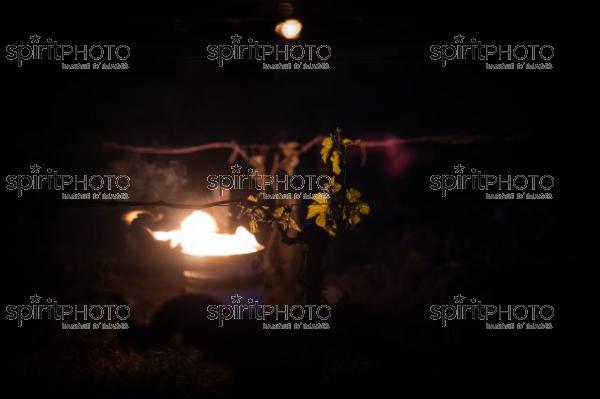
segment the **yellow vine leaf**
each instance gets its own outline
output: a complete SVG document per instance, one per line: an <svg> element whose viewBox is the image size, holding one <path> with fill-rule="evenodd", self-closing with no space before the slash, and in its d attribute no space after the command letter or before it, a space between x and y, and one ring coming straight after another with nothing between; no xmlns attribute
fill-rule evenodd
<svg viewBox="0 0 600 399"><path fill-rule="evenodd" d="M317 203L318 204L327 204L329 199L327 193L317 193L313 195L313 201Z"/></svg>
<svg viewBox="0 0 600 399"><path fill-rule="evenodd" d="M361 196L362 195L361 192L353 188L351 188L347 190L346 195L348 202L353 203L357 202Z"/></svg>
<svg viewBox="0 0 600 399"><path fill-rule="evenodd" d="M335 176L334 176L330 178L330 182L328 185L328 189L326 190L332 193L336 193L340 191L341 189L341 184L337 182L336 183Z"/></svg>
<svg viewBox="0 0 600 399"><path fill-rule="evenodd" d="M333 151L330 158L332 166L332 170L334 174L339 175L341 172L340 161L341 161L340 157L340 153L337 151Z"/></svg>
<svg viewBox="0 0 600 399"><path fill-rule="evenodd" d="M277 207L273 212L273 217L276 219L280 219L282 216L284 211L284 207Z"/></svg>
<svg viewBox="0 0 600 399"><path fill-rule="evenodd" d="M333 145L333 139L329 136L322 141L322 146L320 151L321 157L324 163L327 163L327 157Z"/></svg>
<svg viewBox="0 0 600 399"><path fill-rule="evenodd" d="M325 228L326 224L326 212L322 212L318 214L318 215L315 222L319 227Z"/></svg>
<svg viewBox="0 0 600 399"><path fill-rule="evenodd" d="M361 219L359 214L357 213L353 213L349 219L349 223L353 225L355 225L359 223Z"/></svg>
<svg viewBox="0 0 600 399"><path fill-rule="evenodd" d="M299 232L301 231L301 229L297 223L293 218L290 218L289 223L290 228Z"/></svg>
<svg viewBox="0 0 600 399"><path fill-rule="evenodd" d="M308 211L306 219L310 219L315 217L323 213L326 213L328 207L324 204L312 204L308 206Z"/></svg>
<svg viewBox="0 0 600 399"><path fill-rule="evenodd" d="M370 206L366 203L365 202L361 202L358 207L359 212L363 215L369 215L370 211Z"/></svg>

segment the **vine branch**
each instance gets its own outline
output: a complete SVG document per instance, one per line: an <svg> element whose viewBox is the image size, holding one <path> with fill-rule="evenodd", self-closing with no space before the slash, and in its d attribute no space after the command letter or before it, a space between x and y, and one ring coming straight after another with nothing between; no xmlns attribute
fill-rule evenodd
<svg viewBox="0 0 600 399"><path fill-rule="evenodd" d="M262 146L268 146L270 144L239 144L233 140L229 142L216 142L192 146L182 147L156 147L136 146L123 144L112 142L107 142L103 144L103 148L119 150L143 154L178 155L183 155L215 149L232 149L232 155L239 155L247 161L250 155L243 148L254 148ZM370 148L385 147L391 145L418 143L467 144L488 138L484 136L446 135L444 136L425 136L410 138L405 138L393 137L382 140L375 140L359 141L348 145L350 146L358 146L364 148ZM313 138L301 146L298 154L304 154L316 145L320 144L325 136L319 135Z"/></svg>
<svg viewBox="0 0 600 399"><path fill-rule="evenodd" d="M242 203L245 199L240 198L236 199L230 199L224 200L201 204L191 204L175 203L164 201L132 201L124 200L90 201L86 203L92 205L110 206L125 207L166 207L180 209L193 209L195 210L204 209L216 206L224 206L238 203Z"/></svg>

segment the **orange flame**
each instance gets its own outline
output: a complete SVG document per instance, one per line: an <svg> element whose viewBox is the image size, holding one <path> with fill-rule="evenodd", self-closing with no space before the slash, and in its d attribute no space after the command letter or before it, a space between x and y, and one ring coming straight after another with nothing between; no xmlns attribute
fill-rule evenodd
<svg viewBox="0 0 600 399"><path fill-rule="evenodd" d="M156 222L161 220L163 216L162 214L155 215L148 211L142 210L134 210L129 212L128 212L123 215L123 221L129 225L130 225L138 218L143 214L150 215L153 219Z"/></svg>
<svg viewBox="0 0 600 399"><path fill-rule="evenodd" d="M129 225L130 225L142 214L148 214L148 212L147 211L139 210L136 210L125 213L123 216L123 220Z"/></svg>
<svg viewBox="0 0 600 399"><path fill-rule="evenodd" d="M195 211L183 220L180 229L165 231L151 231L154 238L160 241L169 241L171 247L174 248L180 246L183 253L195 256L223 256L252 253L262 250L264 247L257 242L255 236L248 232L244 227L240 226L236 229L235 234L220 234L215 219L210 215L202 211Z"/></svg>

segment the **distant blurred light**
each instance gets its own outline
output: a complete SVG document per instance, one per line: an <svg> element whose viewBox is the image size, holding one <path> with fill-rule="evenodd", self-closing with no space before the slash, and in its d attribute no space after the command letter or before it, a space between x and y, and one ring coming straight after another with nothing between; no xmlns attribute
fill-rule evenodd
<svg viewBox="0 0 600 399"><path fill-rule="evenodd" d="M413 160L413 155L406 145L391 142L385 145L384 150L387 160L385 167L386 174L391 177L397 177L405 173Z"/></svg>
<svg viewBox="0 0 600 399"><path fill-rule="evenodd" d="M298 38L302 30L302 24L299 20L295 19L288 19L278 24L275 28L275 32L284 38L288 40L292 40Z"/></svg>

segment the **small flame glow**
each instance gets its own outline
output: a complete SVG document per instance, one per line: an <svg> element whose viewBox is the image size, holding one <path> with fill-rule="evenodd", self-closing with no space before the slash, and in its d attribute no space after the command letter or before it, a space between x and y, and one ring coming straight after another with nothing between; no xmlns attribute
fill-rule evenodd
<svg viewBox="0 0 600 399"><path fill-rule="evenodd" d="M147 214L148 212L141 210L135 210L125 213L123 216L123 220L129 225L130 225L142 214Z"/></svg>
<svg viewBox="0 0 600 399"><path fill-rule="evenodd" d="M127 212L123 216L123 221L129 225L130 225L137 219L142 215L148 215L156 222L161 220L163 216L164 215L160 214L155 215L148 211L142 210L135 210Z"/></svg>
<svg viewBox="0 0 600 399"><path fill-rule="evenodd" d="M222 234L218 233L218 227L214 218L207 213L200 211L195 211L182 221L180 229L168 231L155 231L151 233L156 240L163 241L169 241L172 248L180 246L183 253L195 256L222 256L252 253L262 250L264 247L257 242L255 236L248 232L244 227L240 226L236 229L235 234Z"/></svg>

